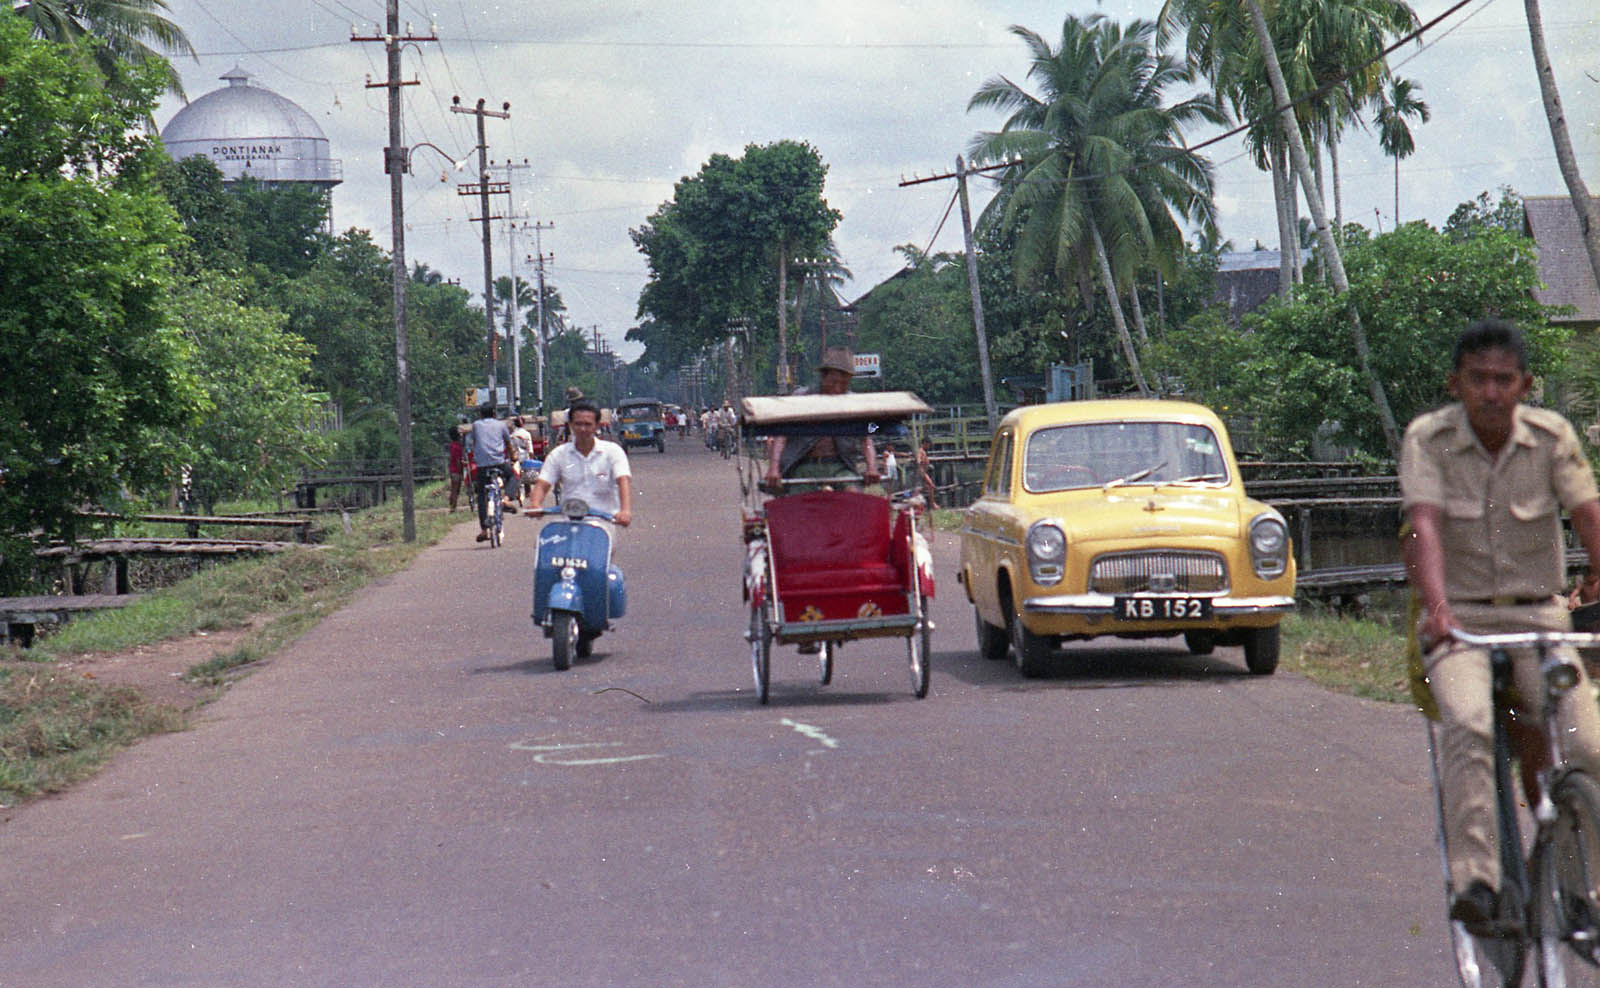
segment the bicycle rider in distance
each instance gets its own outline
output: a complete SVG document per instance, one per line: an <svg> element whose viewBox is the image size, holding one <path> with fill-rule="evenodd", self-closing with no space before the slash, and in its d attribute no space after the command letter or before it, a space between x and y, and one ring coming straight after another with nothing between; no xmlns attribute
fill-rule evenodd
<svg viewBox="0 0 1600 988"><path fill-rule="evenodd" d="M1515 914L1501 903L1492 743L1494 718L1489 649L1464 644L1450 637L1454 629L1480 634L1572 630L1565 592L1565 557L1560 512L1566 508L1589 559L1589 571L1578 591L1584 602L1600 598L1600 495L1572 425L1558 413L1521 403L1533 383L1522 332L1505 321L1489 319L1472 323L1457 337L1446 387L1457 402L1418 416L1406 429L1398 471L1407 530L1401 541L1408 577L1421 608L1416 628L1427 686L1440 715L1442 812L1451 892L1450 917L1478 936L1494 935L1498 917ZM1573 760L1591 775L1600 776L1600 713L1586 672L1577 687L1565 694L1553 716L1571 739ZM1527 647L1510 652L1519 711L1534 714L1534 727L1551 712L1532 708L1544 704L1537 654Z"/></svg>
<svg viewBox="0 0 1600 988"><path fill-rule="evenodd" d="M881 481L873 440L869 437L860 439L824 435L791 438L777 437L769 442L768 463L763 485L770 493L782 493L781 479L810 478L822 479L855 473L857 459L864 460L865 468L861 478L870 485ZM833 346L826 349L817 369L819 377L817 393L821 395L848 395L854 372L854 357L849 347ZM807 389L799 389L796 394L805 394Z"/></svg>
<svg viewBox="0 0 1600 988"><path fill-rule="evenodd" d="M518 512L510 493L517 491L517 478L511 463L514 447L510 429L505 422L497 418L495 405L491 402L480 406L479 417L471 426L470 441L476 468L473 479L479 510L480 532L475 541L484 542L489 540L489 524L487 491L494 474L499 473L504 479L502 507L507 514Z"/></svg>

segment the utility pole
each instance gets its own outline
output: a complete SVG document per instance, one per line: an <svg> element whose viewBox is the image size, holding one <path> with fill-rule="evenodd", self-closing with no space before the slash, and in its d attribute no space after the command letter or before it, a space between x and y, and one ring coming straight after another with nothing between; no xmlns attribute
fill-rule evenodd
<svg viewBox="0 0 1600 988"><path fill-rule="evenodd" d="M546 330L545 301L546 286L545 277L545 264L549 261L553 261L554 254L546 255L542 252L542 230L553 229L555 223L543 223L535 220L533 227L536 239L536 252L532 259L536 266L537 283L536 316L538 324L537 335L538 366L537 397L541 411L544 411L548 335Z"/></svg>
<svg viewBox="0 0 1600 988"><path fill-rule="evenodd" d="M494 316L491 220L499 218L490 214L490 194L510 195L509 183L492 183L488 167L485 121L487 117L509 119L509 102L502 103L502 111L486 110L484 98L478 99L475 108L470 109L460 106L460 96L453 96L451 112L474 114L477 120L479 167L479 182L458 185L458 196L478 195L480 202L480 216L471 221L483 223L482 235L488 351L487 364L487 379L490 403L496 402L496 383L497 335Z"/></svg>
<svg viewBox="0 0 1600 988"><path fill-rule="evenodd" d="M514 185L514 172L519 169L531 171L531 166L525 158L519 165L508 161L497 165L491 161L491 169L505 169L509 201L514 204L508 207L506 228L511 276L511 296L508 302L506 329L512 348L511 367L513 410L519 415L522 411L522 388L520 354L520 334L518 326L520 311L520 293L517 272L516 221L528 218L516 212L515 197L511 190Z"/></svg>
<svg viewBox="0 0 1600 988"><path fill-rule="evenodd" d="M967 177L973 174L1011 167L1016 162L1008 161L973 169L967 168L962 157L957 155L955 172L910 180L903 180L898 184L902 187L955 178L958 184L957 195L960 203L965 255L988 427L992 434L998 424L998 411L994 395L988 345L983 314L967 187Z"/></svg>
<svg viewBox="0 0 1600 988"><path fill-rule="evenodd" d="M409 155L401 133L400 91L402 86L419 84L419 80L403 81L400 74L400 47L407 43L438 40L431 30L426 36L413 35L408 24L403 36L400 30L397 0L387 0L385 30L382 35L358 36L352 32L352 42L384 42L387 59L387 82L368 83L366 87L388 89L389 142L384 155L385 170L390 177L393 298L397 387L396 414L403 521L403 540L408 543L416 540L413 454L411 430L411 405L409 385L408 332L406 312L408 271L405 257L404 234L403 175L409 168Z"/></svg>

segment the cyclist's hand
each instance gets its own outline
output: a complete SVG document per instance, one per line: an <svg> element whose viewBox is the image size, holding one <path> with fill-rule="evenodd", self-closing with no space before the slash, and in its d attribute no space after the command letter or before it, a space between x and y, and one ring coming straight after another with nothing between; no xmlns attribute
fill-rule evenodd
<svg viewBox="0 0 1600 988"><path fill-rule="evenodd" d="M863 475L863 479L866 485L873 485L878 484L882 481L882 476L879 472L868 470Z"/></svg>
<svg viewBox="0 0 1600 988"><path fill-rule="evenodd" d="M761 484L761 489L770 494L777 494L782 492L782 482L780 473L775 469L768 471L765 475Z"/></svg>
<svg viewBox="0 0 1600 988"><path fill-rule="evenodd" d="M1577 603L1592 603L1600 599L1600 572L1589 572L1579 584L1576 591Z"/></svg>
<svg viewBox="0 0 1600 988"><path fill-rule="evenodd" d="M1442 602L1432 609L1425 611L1418 627L1418 640L1425 654L1430 652L1449 639L1451 631L1460 626L1447 602Z"/></svg>
<svg viewBox="0 0 1600 988"><path fill-rule="evenodd" d="M631 511L621 510L616 513L613 518L614 523L620 527L628 527L631 522Z"/></svg>

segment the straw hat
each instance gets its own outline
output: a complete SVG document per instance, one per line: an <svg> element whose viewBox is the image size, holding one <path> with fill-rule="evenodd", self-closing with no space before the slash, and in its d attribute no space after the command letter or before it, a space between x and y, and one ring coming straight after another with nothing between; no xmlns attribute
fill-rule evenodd
<svg viewBox="0 0 1600 988"><path fill-rule="evenodd" d="M819 372L830 370L838 371L854 377L854 360L852 351L846 346L831 346L826 349L817 368Z"/></svg>

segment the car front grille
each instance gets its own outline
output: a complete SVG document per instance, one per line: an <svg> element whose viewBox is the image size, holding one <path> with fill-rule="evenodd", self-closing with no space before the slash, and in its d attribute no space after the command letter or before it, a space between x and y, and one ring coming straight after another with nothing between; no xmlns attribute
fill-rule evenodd
<svg viewBox="0 0 1600 988"><path fill-rule="evenodd" d="M1091 564L1089 586L1090 592L1114 595L1154 591L1176 593L1210 593L1224 591L1227 587L1226 564L1220 554L1202 551L1157 550L1108 554L1097 557Z"/></svg>

